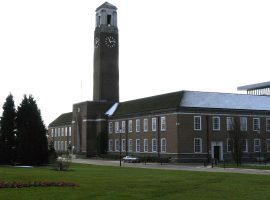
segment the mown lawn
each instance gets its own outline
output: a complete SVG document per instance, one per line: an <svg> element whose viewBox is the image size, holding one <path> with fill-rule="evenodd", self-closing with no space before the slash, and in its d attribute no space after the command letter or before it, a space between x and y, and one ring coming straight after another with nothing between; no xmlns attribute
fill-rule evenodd
<svg viewBox="0 0 270 200"><path fill-rule="evenodd" d="M223 173L191 172L162 170L112 167L77 164L72 164L71 171L64 172L54 171L48 167L26 168L0 167L0 181L22 181L26 182L31 181L65 181L78 183L80 187L39 187L11 189L0 189L0 199L7 200L25 199L29 200L33 199L37 200L42 199L61 199L65 200L74 199L115 199L119 200L126 199L163 199L167 200L172 199L183 199L187 200L198 199L226 199L230 200L237 199L270 199L270 176L262 175L251 175Z"/></svg>

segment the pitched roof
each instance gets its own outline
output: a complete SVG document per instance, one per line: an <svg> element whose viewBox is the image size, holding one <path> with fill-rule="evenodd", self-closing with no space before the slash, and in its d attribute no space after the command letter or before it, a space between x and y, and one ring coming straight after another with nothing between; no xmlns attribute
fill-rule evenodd
<svg viewBox="0 0 270 200"><path fill-rule="evenodd" d="M68 112L70 113L66 113L62 114L54 120L54 121L49 124L49 127L54 127L59 126L68 125L72 123L72 112Z"/></svg>
<svg viewBox="0 0 270 200"><path fill-rule="evenodd" d="M146 112L153 111L163 110L168 109L175 108L179 107L181 98L183 92L181 90L180 92L176 92L170 93L154 96L138 99L119 103L119 104L114 114L115 115L119 115L130 114Z"/></svg>
<svg viewBox="0 0 270 200"><path fill-rule="evenodd" d="M180 105L182 107L204 108L227 109L249 110L253 110L270 111L270 97L268 96L261 96L242 94L225 93L209 92L203 92L185 91Z"/></svg>
<svg viewBox="0 0 270 200"><path fill-rule="evenodd" d="M117 7L107 2L104 3L96 9L96 11L100 10L102 8L114 9L117 10Z"/></svg>

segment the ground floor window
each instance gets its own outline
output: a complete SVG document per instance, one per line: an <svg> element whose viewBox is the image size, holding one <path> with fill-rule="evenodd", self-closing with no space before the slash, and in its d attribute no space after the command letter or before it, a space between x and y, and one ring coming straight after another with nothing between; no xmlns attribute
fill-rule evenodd
<svg viewBox="0 0 270 200"><path fill-rule="evenodd" d="M166 139L165 138L161 138L161 152L164 153L166 152Z"/></svg>
<svg viewBox="0 0 270 200"><path fill-rule="evenodd" d="M227 152L232 152L233 144L232 145L232 140L233 139L229 138L227 140Z"/></svg>
<svg viewBox="0 0 270 200"><path fill-rule="evenodd" d="M109 148L108 151L112 151L113 146L113 142L112 139L109 139L109 146L108 144Z"/></svg>
<svg viewBox="0 0 270 200"><path fill-rule="evenodd" d="M248 152L248 144L247 139L243 139L241 142L241 148L242 152Z"/></svg>
<svg viewBox="0 0 270 200"><path fill-rule="evenodd" d="M124 151L126 150L126 140L124 139L122 139L122 143L121 150Z"/></svg>
<svg viewBox="0 0 270 200"><path fill-rule="evenodd" d="M156 139L152 139L152 152L157 152L157 143Z"/></svg>
<svg viewBox="0 0 270 200"><path fill-rule="evenodd" d="M267 141L267 152L270 152L270 139L267 139L266 143Z"/></svg>
<svg viewBox="0 0 270 200"><path fill-rule="evenodd" d="M148 139L144 139L144 152L148 152Z"/></svg>
<svg viewBox="0 0 270 200"><path fill-rule="evenodd" d="M261 150L260 139L254 139L254 152L260 152Z"/></svg>
<svg viewBox="0 0 270 200"><path fill-rule="evenodd" d="M136 139L136 152L140 152L140 139Z"/></svg>
<svg viewBox="0 0 270 200"><path fill-rule="evenodd" d="M115 141L115 151L119 151L119 145L120 147L119 143L119 140L117 138Z"/></svg>
<svg viewBox="0 0 270 200"><path fill-rule="evenodd" d="M133 143L132 139L129 139L129 147L128 145L129 149L129 152L132 152L133 150Z"/></svg>
<svg viewBox="0 0 270 200"><path fill-rule="evenodd" d="M200 138L194 138L194 152L197 153L201 153L202 151L202 139Z"/></svg>

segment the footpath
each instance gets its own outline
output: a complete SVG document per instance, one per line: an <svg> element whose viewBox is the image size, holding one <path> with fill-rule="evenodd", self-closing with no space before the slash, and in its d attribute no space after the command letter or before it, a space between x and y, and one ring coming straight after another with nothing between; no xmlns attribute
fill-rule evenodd
<svg viewBox="0 0 270 200"><path fill-rule="evenodd" d="M121 162L121 167L145 168L153 169L172 170L196 171L205 172L217 172L232 173L251 174L270 175L270 170L246 169L240 168L226 168L214 167L210 166L196 165L176 164L171 164L163 163L165 164L155 163L127 163ZM76 158L71 160L74 163L90 164L94 165L113 166L119 166L120 168L120 161L110 160L89 159L82 159Z"/></svg>

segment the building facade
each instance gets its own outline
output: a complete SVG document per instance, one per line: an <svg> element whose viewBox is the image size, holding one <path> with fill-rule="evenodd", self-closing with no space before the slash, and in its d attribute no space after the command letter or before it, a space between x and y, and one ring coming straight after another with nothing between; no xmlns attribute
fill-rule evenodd
<svg viewBox="0 0 270 200"><path fill-rule="evenodd" d="M96 23L94 39L93 86L93 100L74 104L72 112L61 115L49 125L50 139L54 142L55 150L60 151L66 150L68 145L71 144L73 154L82 154L88 156L94 156L100 153L98 149L99 144L98 139L103 133L109 138L105 142L108 146L107 153L113 155L119 155L120 151L127 155L132 155L142 157L169 158L179 162L200 162L211 159L224 160L232 160L232 134L235 120L239 120L241 135L241 150L243 154L243 161L265 160L270 158L270 96L255 96L253 92L246 94L235 94L188 91L181 91L133 100L125 102L119 102L119 68L118 64L119 52L117 17L117 8L106 2L96 9ZM251 90L250 87L244 89Z"/></svg>

